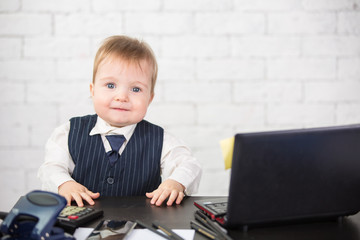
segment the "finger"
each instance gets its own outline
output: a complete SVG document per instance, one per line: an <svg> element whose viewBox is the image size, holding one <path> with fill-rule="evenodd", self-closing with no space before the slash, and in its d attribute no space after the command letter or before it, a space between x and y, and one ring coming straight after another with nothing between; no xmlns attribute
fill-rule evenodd
<svg viewBox="0 0 360 240"><path fill-rule="evenodd" d="M86 193L80 193L80 194L82 198L83 199L89 203L90 205L94 205L95 203L91 197L92 196L90 196Z"/></svg>
<svg viewBox="0 0 360 240"><path fill-rule="evenodd" d="M183 192L179 192L178 196L176 200L176 204L180 204L182 201L185 195Z"/></svg>
<svg viewBox="0 0 360 240"><path fill-rule="evenodd" d="M159 206L167 199L171 192L168 190L164 190L160 196L159 197L157 201L156 200L156 205Z"/></svg>
<svg viewBox="0 0 360 240"><path fill-rule="evenodd" d="M67 206L70 206L71 204L72 199L71 195L68 195L64 196L67 202Z"/></svg>
<svg viewBox="0 0 360 240"><path fill-rule="evenodd" d="M93 199L95 199L99 197L100 195L100 193L96 192L98 193L93 193L92 191L88 190L85 192Z"/></svg>
<svg viewBox="0 0 360 240"><path fill-rule="evenodd" d="M160 195L160 191L159 190L155 190L153 195L150 203L153 204L155 204L157 201Z"/></svg>
<svg viewBox="0 0 360 240"><path fill-rule="evenodd" d="M174 189L171 193L169 198L167 202L167 205L170 206L173 204L176 199L178 195L178 192L175 190Z"/></svg>
<svg viewBox="0 0 360 240"><path fill-rule="evenodd" d="M79 207L83 207L84 205L82 200L82 196L81 198L80 194L76 193L73 193L72 196L75 201Z"/></svg>
<svg viewBox="0 0 360 240"><path fill-rule="evenodd" d="M153 192L147 193L146 194L146 195L148 198L152 198L154 195L154 190Z"/></svg>

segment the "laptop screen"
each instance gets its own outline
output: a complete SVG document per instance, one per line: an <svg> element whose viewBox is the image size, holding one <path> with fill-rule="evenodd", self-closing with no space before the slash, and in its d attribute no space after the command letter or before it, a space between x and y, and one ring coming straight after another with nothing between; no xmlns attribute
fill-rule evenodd
<svg viewBox="0 0 360 240"><path fill-rule="evenodd" d="M246 224L284 221L300 219L308 219L350 215L360 211L360 125L345 126L256 133L239 134L235 135L235 141L232 165L227 218L228 226L237 226Z"/></svg>

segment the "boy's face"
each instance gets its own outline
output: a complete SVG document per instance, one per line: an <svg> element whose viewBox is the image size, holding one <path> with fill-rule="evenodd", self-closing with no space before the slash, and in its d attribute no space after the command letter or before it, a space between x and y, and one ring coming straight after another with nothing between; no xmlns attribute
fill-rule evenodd
<svg viewBox="0 0 360 240"><path fill-rule="evenodd" d="M99 66L95 78L95 82L90 84L90 90L96 114L112 126L121 127L140 122L145 116L147 109L153 98L153 94L151 92L151 73L149 65L146 61L141 61L141 68L135 63L129 63L121 59L115 57L109 56L102 61Z"/></svg>

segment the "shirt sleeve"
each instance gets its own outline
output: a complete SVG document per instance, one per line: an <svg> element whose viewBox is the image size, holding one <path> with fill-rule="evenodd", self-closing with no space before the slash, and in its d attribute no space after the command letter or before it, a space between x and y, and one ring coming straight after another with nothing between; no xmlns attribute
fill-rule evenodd
<svg viewBox="0 0 360 240"><path fill-rule="evenodd" d="M70 127L70 122L68 122L56 128L48 140L45 146L45 158L44 162L40 167L38 171L38 176L42 183L42 189L47 191L58 192L58 187L63 183L67 181L74 180L71 178L71 174L73 171L75 166L70 155L68 148L68 138Z"/></svg>
<svg viewBox="0 0 360 240"><path fill-rule="evenodd" d="M162 177L164 179L172 179L182 184L185 188L185 194L190 195L196 193L198 190L202 173L202 169L200 164L198 160L194 157L192 155L190 148L186 146L184 142L176 138L172 135L164 131L164 138L161 161Z"/></svg>

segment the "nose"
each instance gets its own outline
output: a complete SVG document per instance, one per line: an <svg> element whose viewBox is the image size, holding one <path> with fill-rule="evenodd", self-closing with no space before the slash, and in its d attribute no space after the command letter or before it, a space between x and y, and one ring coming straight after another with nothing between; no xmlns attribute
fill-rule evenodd
<svg viewBox="0 0 360 240"><path fill-rule="evenodd" d="M122 88L118 89L118 92L117 90L114 98L115 101L126 102L129 100L128 97L128 91L125 89L120 89Z"/></svg>

